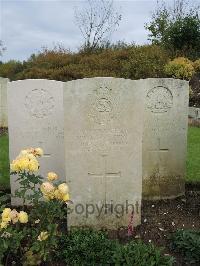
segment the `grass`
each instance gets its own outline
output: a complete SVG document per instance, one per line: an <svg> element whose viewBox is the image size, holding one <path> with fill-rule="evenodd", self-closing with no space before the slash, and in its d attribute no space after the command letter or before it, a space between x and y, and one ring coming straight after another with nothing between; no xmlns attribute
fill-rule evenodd
<svg viewBox="0 0 200 266"><path fill-rule="evenodd" d="M190 127L188 131L188 145L187 166L187 172L186 181L191 182L200 182L200 128L194 127ZM8 137L7 135L3 135L1 136L0 137L0 188L9 188L9 182L10 184L9 177L9 166L8 145Z"/></svg>
<svg viewBox="0 0 200 266"><path fill-rule="evenodd" d="M2 188L6 189L10 187L9 172L9 161L8 144L8 137L5 133L4 135L0 136L0 189Z"/></svg>
<svg viewBox="0 0 200 266"><path fill-rule="evenodd" d="M190 127L188 133L188 145L187 164L187 175L186 180L189 182L200 182L200 128L196 127Z"/></svg>

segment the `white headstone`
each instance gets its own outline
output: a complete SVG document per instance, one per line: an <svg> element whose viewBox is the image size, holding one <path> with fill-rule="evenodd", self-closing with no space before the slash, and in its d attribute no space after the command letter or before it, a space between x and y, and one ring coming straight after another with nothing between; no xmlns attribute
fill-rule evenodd
<svg viewBox="0 0 200 266"><path fill-rule="evenodd" d="M191 118L195 120L196 120L200 119L200 108L192 107L188 107L188 114L189 118Z"/></svg>
<svg viewBox="0 0 200 266"><path fill-rule="evenodd" d="M140 224L140 219L142 184L142 149L143 103L143 92L140 81L135 81L113 78L92 78L67 82L64 91L65 133L66 173L73 203L72 207L72 211L69 215L69 226L91 226L97 228L102 228L115 229L132 223L136 225Z"/></svg>
<svg viewBox="0 0 200 266"><path fill-rule="evenodd" d="M144 130L143 137L143 198L148 199L157 199L172 198L184 194L184 182L186 171L187 137L189 88L188 82L182 80L172 79L149 79L144 80L145 96Z"/></svg>
<svg viewBox="0 0 200 266"><path fill-rule="evenodd" d="M6 78L1 78L0 76L0 127L7 127L8 125L7 108L7 85L9 80Z"/></svg>
<svg viewBox="0 0 200 266"><path fill-rule="evenodd" d="M44 155L40 160L40 174L45 177L49 171L55 172L59 175L61 180L66 181L64 166L64 148L63 123L64 119L63 108L63 83L58 81L48 80L22 80L9 83L8 90L9 140L9 144L10 162L19 154L20 150L30 147L41 147L44 151ZM15 181L15 177L11 177L11 190L13 194L18 184ZM20 202L15 198L12 199L12 204L17 204Z"/></svg>

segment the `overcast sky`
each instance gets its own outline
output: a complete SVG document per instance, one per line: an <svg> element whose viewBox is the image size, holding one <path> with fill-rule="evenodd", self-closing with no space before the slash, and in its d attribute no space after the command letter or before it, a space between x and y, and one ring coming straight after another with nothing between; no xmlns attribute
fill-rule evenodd
<svg viewBox="0 0 200 266"><path fill-rule="evenodd" d="M5 61L12 59L19 60L27 59L33 53L37 52L44 46L51 48L54 44L59 43L73 51L76 51L83 41L83 39L78 28L75 23L74 14L74 8L77 7L81 8L84 4L84 1L70 0L0 0L1 4L0 9L0 40L2 40L7 49L0 60ZM156 4L156 0L130 0L128 1L124 0L120 1L114 0L116 9L122 14L122 19L117 31L112 36L112 41L116 41L120 40L128 42L134 42L137 44L142 44L147 43L147 32L144 27L144 24L150 20L151 13L155 8Z"/></svg>

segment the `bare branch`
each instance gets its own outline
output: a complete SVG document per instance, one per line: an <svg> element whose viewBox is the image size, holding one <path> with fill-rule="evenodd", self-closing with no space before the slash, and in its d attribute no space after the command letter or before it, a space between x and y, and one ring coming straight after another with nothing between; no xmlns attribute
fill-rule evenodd
<svg viewBox="0 0 200 266"><path fill-rule="evenodd" d="M85 41L84 44L88 49L93 49L103 44L107 41L108 42L112 33L116 30L117 26L119 26L119 22L121 19L121 15L114 11L113 0L87 0L87 8L83 9L80 12L77 8L75 11L75 18L76 22Z"/></svg>

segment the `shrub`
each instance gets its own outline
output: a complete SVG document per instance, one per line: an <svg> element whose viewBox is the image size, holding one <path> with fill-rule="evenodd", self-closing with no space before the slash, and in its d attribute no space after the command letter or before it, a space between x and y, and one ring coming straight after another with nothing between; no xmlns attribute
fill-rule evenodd
<svg viewBox="0 0 200 266"><path fill-rule="evenodd" d="M162 255L161 250L157 248L151 244L147 245L141 242L142 241L137 242L133 241L125 245L118 246L118 248L115 252L114 257L113 256L114 265L118 265L139 266L144 266L148 265L161 266L169 266L173 265L174 259L168 255Z"/></svg>
<svg viewBox="0 0 200 266"><path fill-rule="evenodd" d="M88 77L103 76L107 77L110 76L114 77L136 79L152 77L163 77L164 73L164 66L169 59L167 52L161 47L154 45L136 46L130 43L130 45L115 47L112 46L93 53L84 53L82 50L76 53L72 53L69 51L55 47L54 49L44 49L37 54L33 54L28 60L22 63L14 61L10 61L6 63L2 63L0 66L0 76L9 78L12 80L40 78L60 80L61 81L66 81Z"/></svg>
<svg viewBox="0 0 200 266"><path fill-rule="evenodd" d="M165 73L169 76L176 78L190 80L194 73L195 73L194 69L193 64L189 59L182 57L178 57L171 61L166 64L165 69Z"/></svg>
<svg viewBox="0 0 200 266"><path fill-rule="evenodd" d="M197 60L193 63L193 64L195 71L196 72L200 73L200 59L199 59Z"/></svg>
<svg viewBox="0 0 200 266"><path fill-rule="evenodd" d="M179 230L173 234L171 238L172 239L172 243L171 248L178 252L182 253L186 260L191 264L195 264L199 265L200 263L200 231L188 230Z"/></svg>
<svg viewBox="0 0 200 266"><path fill-rule="evenodd" d="M23 211L17 211L16 209L4 208L0 220L0 232L1 236L0 241L0 264L2 263L9 264L10 259L14 257L18 265L38 265L42 262L51 260L52 251L57 247L57 241L58 237L62 232L60 225L63 219L66 224L67 208L66 202L69 200L68 187L66 183L52 183L55 181L57 182L58 176L53 172L48 173L46 182L42 182L42 177L37 174L39 167L39 162L38 157L43 156L43 150L40 148L29 148L25 150L22 150L15 160L10 164L11 174L15 174L18 178L19 185L19 189L15 191L15 196L22 199ZM31 204L32 208L27 208L27 212L24 211L25 203ZM6 198L0 199L4 204Z"/></svg>
<svg viewBox="0 0 200 266"><path fill-rule="evenodd" d="M123 245L116 241L108 239L106 233L93 231L94 230L83 230L73 231L67 236L62 236L59 244L61 248L59 249L58 258L64 259L66 265L116 265L144 266L148 265L161 266L168 266L172 265L173 259L169 256L163 256L160 250L156 248L152 245L146 245L141 242L137 242L133 241L125 245Z"/></svg>

